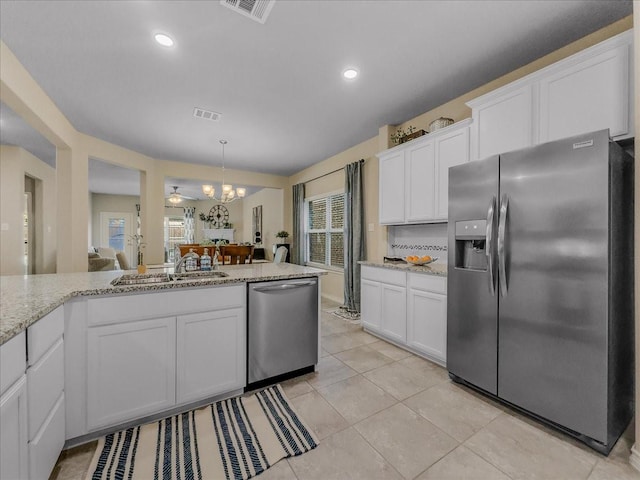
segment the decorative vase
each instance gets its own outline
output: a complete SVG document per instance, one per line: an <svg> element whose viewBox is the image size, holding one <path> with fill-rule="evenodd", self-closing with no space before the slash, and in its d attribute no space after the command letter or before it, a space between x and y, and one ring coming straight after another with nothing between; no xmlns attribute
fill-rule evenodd
<svg viewBox="0 0 640 480"><path fill-rule="evenodd" d="M138 251L137 254L137 270L138 274L142 274L146 273L146 265L144 265L143 256L143 255L142 251Z"/></svg>

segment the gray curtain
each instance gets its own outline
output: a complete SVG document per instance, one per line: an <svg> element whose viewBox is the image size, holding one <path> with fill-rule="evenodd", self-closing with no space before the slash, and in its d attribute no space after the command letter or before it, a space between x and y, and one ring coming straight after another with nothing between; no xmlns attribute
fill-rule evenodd
<svg viewBox="0 0 640 480"><path fill-rule="evenodd" d="M344 307L351 312L360 312L360 266L359 261L365 260L365 230L363 184L363 166L364 160L345 165L345 208L344 231Z"/></svg>
<svg viewBox="0 0 640 480"><path fill-rule="evenodd" d="M184 243L194 243L195 231L195 223L194 219L195 207L183 207L184 211Z"/></svg>
<svg viewBox="0 0 640 480"><path fill-rule="evenodd" d="M304 209L305 187L304 183L293 185L293 236L292 249L290 257L290 263L302 265L304 264L305 241L304 226Z"/></svg>

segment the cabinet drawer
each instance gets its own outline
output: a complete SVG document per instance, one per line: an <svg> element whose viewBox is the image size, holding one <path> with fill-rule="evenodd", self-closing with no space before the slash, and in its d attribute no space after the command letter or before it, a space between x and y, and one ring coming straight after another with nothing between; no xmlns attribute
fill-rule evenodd
<svg viewBox="0 0 640 480"><path fill-rule="evenodd" d="M167 291L97 298L88 300L88 322L90 326L103 324L118 323L124 321L163 317L181 314L244 306L246 294L244 285L234 285L217 287L193 289L180 289L173 291Z"/></svg>
<svg viewBox="0 0 640 480"><path fill-rule="evenodd" d="M435 293L446 294L447 277L434 276L428 274L410 273L408 275L408 286L413 289L433 292Z"/></svg>
<svg viewBox="0 0 640 480"><path fill-rule="evenodd" d="M65 440L65 419L64 394L61 394L37 435L29 444L29 467L31 479L47 479L51 473L62 450Z"/></svg>
<svg viewBox="0 0 640 480"><path fill-rule="evenodd" d="M27 392L25 375L13 384L0 398L0 479L28 479L27 416L27 407L26 398Z"/></svg>
<svg viewBox="0 0 640 480"><path fill-rule="evenodd" d="M361 271L361 278L388 284L400 286L406 286L406 272L404 271L384 268L362 266Z"/></svg>
<svg viewBox="0 0 640 480"><path fill-rule="evenodd" d="M63 335L64 329L64 311L62 305L29 327L27 337L29 360L29 365L34 365L57 340Z"/></svg>
<svg viewBox="0 0 640 480"><path fill-rule="evenodd" d="M29 439L33 439L64 388L64 346L62 338L34 365L27 370L28 399L29 417Z"/></svg>
<svg viewBox="0 0 640 480"><path fill-rule="evenodd" d="M2 345L0 347L0 395L2 394L24 374L26 370L26 333L23 331Z"/></svg>

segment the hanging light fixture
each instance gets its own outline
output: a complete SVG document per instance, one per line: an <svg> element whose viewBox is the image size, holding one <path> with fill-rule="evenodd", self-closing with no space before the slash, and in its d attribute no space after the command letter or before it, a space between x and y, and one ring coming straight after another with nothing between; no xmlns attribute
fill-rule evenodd
<svg viewBox="0 0 640 480"><path fill-rule="evenodd" d="M183 200L182 195L178 192L177 191L178 186L173 186L172 188L174 189L169 196L168 201L174 205L182 202Z"/></svg>
<svg viewBox="0 0 640 480"><path fill-rule="evenodd" d="M228 142L225 140L219 140L222 147L222 190L220 198L215 197L215 188L209 184L202 185L202 190L205 195L214 200L224 203L229 203L239 198L245 197L246 193L246 188L240 187L234 189L232 184L226 184L224 175L225 171L225 146Z"/></svg>

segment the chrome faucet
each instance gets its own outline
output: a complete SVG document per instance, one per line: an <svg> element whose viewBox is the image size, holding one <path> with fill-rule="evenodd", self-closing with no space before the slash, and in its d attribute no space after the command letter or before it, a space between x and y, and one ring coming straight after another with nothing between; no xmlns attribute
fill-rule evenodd
<svg viewBox="0 0 640 480"><path fill-rule="evenodd" d="M194 252L188 252L175 263L174 268L174 273L181 273L180 270L181 267L184 268L183 266L187 258L198 258L198 255Z"/></svg>

